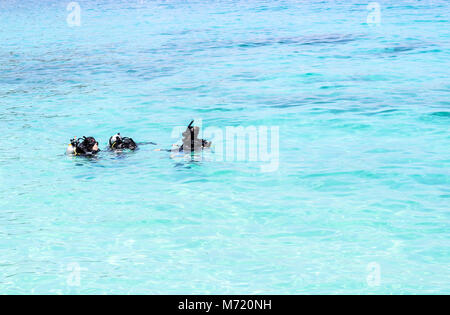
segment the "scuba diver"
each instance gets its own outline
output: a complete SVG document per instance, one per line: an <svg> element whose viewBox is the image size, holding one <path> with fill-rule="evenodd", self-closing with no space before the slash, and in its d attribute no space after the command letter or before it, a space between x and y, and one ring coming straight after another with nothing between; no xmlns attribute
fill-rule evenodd
<svg viewBox="0 0 450 315"><path fill-rule="evenodd" d="M160 151L176 153L189 153L193 154L195 152L199 152L205 149L210 148L212 143L208 141L203 139L199 139L198 136L201 129L197 126L193 126L194 120L188 125L186 130L182 134L183 136L182 141L182 145L173 144L171 149L156 149L153 151Z"/></svg>
<svg viewBox="0 0 450 315"><path fill-rule="evenodd" d="M122 137L119 132L116 135L112 136L109 140L109 149L112 150L122 150L126 149L131 150L135 150L139 147L138 146L132 138L126 137Z"/></svg>
<svg viewBox="0 0 450 315"><path fill-rule="evenodd" d="M70 140L70 143L67 149L66 154L70 155L81 156L92 156L97 154L100 150L98 146L98 142L96 141L94 137L84 137L77 139L75 138Z"/></svg>
<svg viewBox="0 0 450 315"><path fill-rule="evenodd" d="M197 126L193 126L194 119L183 133L183 137L182 141L183 143L178 149L179 152L189 153L198 152L211 147L211 143L206 140L197 138L201 129Z"/></svg>
<svg viewBox="0 0 450 315"><path fill-rule="evenodd" d="M117 134L109 138L109 149L113 151L125 150L127 149L132 151L136 150L142 145L157 145L156 143L152 142L140 142L136 143L132 138L126 137L122 137L120 133L117 133Z"/></svg>

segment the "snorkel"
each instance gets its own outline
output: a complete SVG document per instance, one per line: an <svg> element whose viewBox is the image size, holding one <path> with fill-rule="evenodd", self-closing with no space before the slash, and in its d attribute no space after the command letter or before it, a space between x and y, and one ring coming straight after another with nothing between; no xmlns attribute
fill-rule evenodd
<svg viewBox="0 0 450 315"><path fill-rule="evenodd" d="M192 155L195 150L194 145L195 147L194 134L194 127L192 126L194 122L194 120L192 120L190 124L189 124L187 128L190 130L191 138L191 153Z"/></svg>

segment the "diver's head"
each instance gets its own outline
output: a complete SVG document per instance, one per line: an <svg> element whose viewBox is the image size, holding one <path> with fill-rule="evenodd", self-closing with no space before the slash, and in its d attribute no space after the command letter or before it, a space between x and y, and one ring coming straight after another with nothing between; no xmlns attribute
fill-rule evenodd
<svg viewBox="0 0 450 315"><path fill-rule="evenodd" d="M182 146L183 150L188 152L201 151L204 147L205 140L201 139L198 138L200 133L200 127L197 126L193 126L193 122L191 122L191 123L183 133L183 138L182 140L183 144Z"/></svg>
<svg viewBox="0 0 450 315"><path fill-rule="evenodd" d="M112 136L109 140L109 144L110 148L114 148L117 145L122 142L122 138L120 134L120 133L115 134L117 135Z"/></svg>
<svg viewBox="0 0 450 315"><path fill-rule="evenodd" d="M122 140L122 146L124 149L135 150L137 147L137 145L132 138L124 137Z"/></svg>
<svg viewBox="0 0 450 315"><path fill-rule="evenodd" d="M200 128L197 126L189 126L182 134L184 139L191 139L191 138L193 134L193 139L198 139L198 136L200 132Z"/></svg>
<svg viewBox="0 0 450 315"><path fill-rule="evenodd" d="M99 151L98 143L95 139L94 137L84 137L82 142L81 145L83 148L85 152L89 152L96 153Z"/></svg>

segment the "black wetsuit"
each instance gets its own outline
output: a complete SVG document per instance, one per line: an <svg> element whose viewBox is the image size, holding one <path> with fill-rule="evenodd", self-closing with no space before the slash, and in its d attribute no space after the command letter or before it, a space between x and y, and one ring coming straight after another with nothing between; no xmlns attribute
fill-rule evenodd
<svg viewBox="0 0 450 315"><path fill-rule="evenodd" d="M124 149L135 150L139 147L138 146L134 141L132 138L124 137L122 138L118 138L114 143L110 144L110 148L113 150L122 150Z"/></svg>
<svg viewBox="0 0 450 315"><path fill-rule="evenodd" d="M98 146L98 142L92 137L83 137L83 138L76 140L72 140L71 143L75 150L74 149L74 154L76 155L87 156L91 156L96 154L101 150L94 151L93 148L97 143Z"/></svg>
<svg viewBox="0 0 450 315"><path fill-rule="evenodd" d="M200 140L202 141L201 146L202 151L208 143L209 142L203 139L197 139L197 141ZM179 153L180 152L184 151L184 144L182 144L179 149ZM197 147L196 143L195 145L194 143L194 150L195 148L196 147ZM200 147L200 145L198 142L198 147ZM192 151L194 151L193 149Z"/></svg>

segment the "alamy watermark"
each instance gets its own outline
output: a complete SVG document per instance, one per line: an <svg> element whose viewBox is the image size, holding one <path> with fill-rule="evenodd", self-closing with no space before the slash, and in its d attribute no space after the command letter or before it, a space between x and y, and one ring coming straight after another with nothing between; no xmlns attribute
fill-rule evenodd
<svg viewBox="0 0 450 315"><path fill-rule="evenodd" d="M184 153L191 151L199 151L195 148L196 142L200 146L206 142L201 139L205 139L212 144L210 149L214 154L210 155L215 161L236 162L248 162L257 164L262 172L274 172L278 170L279 166L279 126L226 126L220 127L210 126L203 128L201 119L195 119L195 133L191 137L185 126L179 126L174 128L171 136L177 139L183 138L196 139L193 143L194 149L190 150L189 141L183 143L184 149ZM179 145L172 148L172 153L179 154L181 150Z"/></svg>
<svg viewBox="0 0 450 315"><path fill-rule="evenodd" d="M372 25L380 25L381 21L381 7L379 3L377 2L372 2L368 4L367 9L369 12L368 16L367 17L367 24Z"/></svg>
<svg viewBox="0 0 450 315"><path fill-rule="evenodd" d="M381 267L379 263L375 262L372 262L367 265L366 271L367 269L368 274L366 278L367 285L370 287L377 287L381 285Z"/></svg>
<svg viewBox="0 0 450 315"><path fill-rule="evenodd" d="M66 269L69 273L67 276L66 282L69 287L77 287L81 286L81 272L88 269L82 268L80 267L79 263L74 262L68 264Z"/></svg>
<svg viewBox="0 0 450 315"><path fill-rule="evenodd" d="M70 2L66 8L69 13L66 20L69 27L77 27L81 26L81 7L78 2ZM367 5L367 9L369 12L366 19L367 24L372 25L380 25L381 21L381 6L379 2L371 2ZM137 4L142 5L145 3L145 0L137 0Z"/></svg>
<svg viewBox="0 0 450 315"><path fill-rule="evenodd" d="M81 26L81 8L78 2L71 2L67 5L66 9L69 13L66 20L69 27L77 27Z"/></svg>

